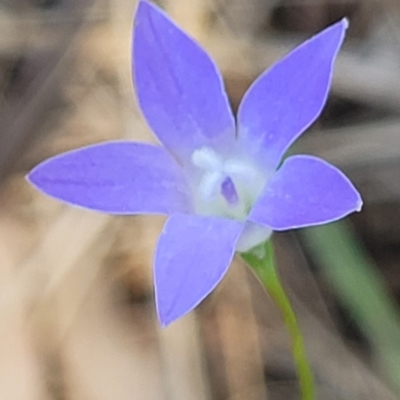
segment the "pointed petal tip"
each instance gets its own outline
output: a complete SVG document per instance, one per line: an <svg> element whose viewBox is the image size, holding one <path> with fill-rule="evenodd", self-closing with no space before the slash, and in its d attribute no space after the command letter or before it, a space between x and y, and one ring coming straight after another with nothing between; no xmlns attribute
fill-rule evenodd
<svg viewBox="0 0 400 400"><path fill-rule="evenodd" d="M351 181L350 179L345 176L344 176L348 181L348 182L352 188L355 196L354 203L354 207L353 209L348 211L347 215L351 214L353 212L358 212L362 211L362 210L364 203L360 193Z"/></svg>
<svg viewBox="0 0 400 400"><path fill-rule="evenodd" d="M344 40L346 35L346 31L348 30L349 26L349 20L347 17L343 17L342 19L332 24L312 37L310 40L320 37L324 37L333 39L336 43L336 50L334 56L335 58Z"/></svg>
<svg viewBox="0 0 400 400"><path fill-rule="evenodd" d="M164 319L163 317L158 314L157 317L161 327L163 329L167 328L173 321L173 320Z"/></svg>
<svg viewBox="0 0 400 400"><path fill-rule="evenodd" d="M139 0L137 8L139 9L142 8L140 9L145 9L146 7L150 8L150 7L154 8L156 7L149 2L150 1L144 0Z"/></svg>
<svg viewBox="0 0 400 400"><path fill-rule="evenodd" d="M43 192L39 185L36 181L35 176L35 171L37 167L36 167L27 174L25 176L25 181L35 189L41 192Z"/></svg>
<svg viewBox="0 0 400 400"><path fill-rule="evenodd" d="M345 31L346 30L349 28L349 19L346 17L344 17L340 22L342 25Z"/></svg>
<svg viewBox="0 0 400 400"><path fill-rule="evenodd" d="M31 171L27 174L26 174L24 178L29 184L33 184L31 176L33 171L33 170Z"/></svg>
<svg viewBox="0 0 400 400"><path fill-rule="evenodd" d="M40 177L40 173L42 169L50 159L49 160L45 160L41 162L37 165L29 172L25 175L25 179L29 184L33 186L37 189L43 192L44 192L43 188L41 186L40 181L41 181Z"/></svg>
<svg viewBox="0 0 400 400"><path fill-rule="evenodd" d="M329 31L331 29L339 28L345 32L349 27L349 20L347 17L343 17L343 18L332 24L328 26L317 34L322 33L325 31Z"/></svg>
<svg viewBox="0 0 400 400"><path fill-rule="evenodd" d="M175 315L175 317L171 312L171 310L166 311L162 306L160 303L158 296L158 291L156 287L155 289L155 306L157 318L161 328L165 329L172 323L181 317L186 314Z"/></svg>
<svg viewBox="0 0 400 400"><path fill-rule="evenodd" d="M140 0L137 7L136 20L139 15L139 13L148 12L157 12L162 13L162 10L154 4L146 0Z"/></svg>
<svg viewBox="0 0 400 400"><path fill-rule="evenodd" d="M143 19L147 19L150 13L154 11L157 12L158 10L157 8L146 0L140 0L137 6L137 7L134 20L134 32Z"/></svg>
<svg viewBox="0 0 400 400"><path fill-rule="evenodd" d="M359 198L355 211L356 209L356 212L360 212L362 209L363 205L363 201L360 195Z"/></svg>
<svg viewBox="0 0 400 400"><path fill-rule="evenodd" d="M168 327L174 322L178 319L184 315L172 317L173 316L165 316L161 315L157 310L157 314L158 320L162 329L166 329Z"/></svg>
<svg viewBox="0 0 400 400"><path fill-rule="evenodd" d="M138 3L134 19L134 30L133 28L134 37L133 44L135 40L135 31L138 27L139 24L144 23L150 23L144 21L151 21L155 17L160 16L169 21L172 22L164 10L153 3L149 1L145 0L140 0Z"/></svg>

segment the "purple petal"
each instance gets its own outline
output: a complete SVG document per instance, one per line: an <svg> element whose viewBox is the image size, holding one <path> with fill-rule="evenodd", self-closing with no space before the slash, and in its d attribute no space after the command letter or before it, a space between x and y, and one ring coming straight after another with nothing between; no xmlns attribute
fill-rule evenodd
<svg viewBox="0 0 400 400"><path fill-rule="evenodd" d="M233 117L223 85L222 79L216 67L204 50L181 30L157 7L143 0L139 2L135 23L133 49L133 69L136 91L141 109L148 123L159 139L171 152L183 161L187 159L195 149L207 145L223 146L234 141L235 131Z"/></svg>
<svg viewBox="0 0 400 400"><path fill-rule="evenodd" d="M155 259L155 267L154 274L157 312L161 324L165 326L192 310L216 287L227 271L234 255L236 244L243 228L243 224L233 220L191 215L175 214L169 218L159 239Z"/></svg>
<svg viewBox="0 0 400 400"><path fill-rule="evenodd" d="M189 211L188 192L180 167L169 154L166 150L161 147L127 141L115 141L89 146L62 154L47 160L38 165L27 177L32 184L48 195L71 204L98 211L115 214L155 213L160 214L178 212L184 212Z"/></svg>
<svg viewBox="0 0 400 400"><path fill-rule="evenodd" d="M358 192L348 178L339 170L325 161L312 156L294 156L287 159L268 184L260 198L256 203L249 216L249 220L265 225L275 230L283 230L322 224L337 220L354 211L360 211L362 204L362 200Z"/></svg>
<svg viewBox="0 0 400 400"><path fill-rule="evenodd" d="M279 163L284 153L294 140L310 126L320 114L325 104L332 78L334 60L344 39L346 29L348 25L347 19L343 19L302 44L274 65L256 80L245 95L238 112L239 138L243 146L249 147L252 152L269 168L275 168Z"/></svg>

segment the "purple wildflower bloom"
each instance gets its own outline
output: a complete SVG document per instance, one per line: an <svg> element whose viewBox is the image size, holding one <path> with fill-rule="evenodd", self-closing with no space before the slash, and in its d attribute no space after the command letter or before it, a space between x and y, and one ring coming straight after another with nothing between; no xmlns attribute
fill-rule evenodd
<svg viewBox="0 0 400 400"><path fill-rule="evenodd" d="M192 310L214 289L224 276L236 251L245 251L267 239L273 230L284 230L321 224L339 219L354 211L359 211L362 205L361 197L350 181L335 167L314 156L298 155L289 157L280 165L283 155L291 144L315 121L325 104L332 77L333 63L344 38L348 23L345 19L329 27L298 47L260 76L248 90L239 108L236 125L218 69L203 49L183 32L159 9L145 0L140 0L136 16L133 47L133 74L140 107L149 125L164 147L130 141L115 141L89 146L62 154L41 163L28 176L29 181L44 193L71 204L111 214L165 214L169 216L158 242L154 264L155 295L159 319L164 326Z"/></svg>

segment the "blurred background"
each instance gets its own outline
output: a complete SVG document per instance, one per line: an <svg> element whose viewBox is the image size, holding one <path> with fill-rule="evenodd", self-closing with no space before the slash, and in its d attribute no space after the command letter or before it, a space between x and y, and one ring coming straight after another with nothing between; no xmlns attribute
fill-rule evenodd
<svg viewBox="0 0 400 400"><path fill-rule="evenodd" d="M49 156L90 143L119 138L155 142L137 106L130 75L130 41L136 0L0 0L0 400L287 400L299 398L289 339L278 311L240 259L236 259L221 286L194 312L161 331L155 317L151 277L152 253L164 219L156 217L113 217L68 207L42 195L29 186L23 177L32 167ZM346 15L351 22L345 45L338 58L331 95L322 117L298 142L294 151L320 155L344 170L357 186L365 199L364 211L339 223L301 231L274 235L280 273L298 314L318 386L318 400L400 399L400 4L399 0L158 0L159 4L212 54L223 73L234 110L248 86L265 68L307 37Z"/></svg>

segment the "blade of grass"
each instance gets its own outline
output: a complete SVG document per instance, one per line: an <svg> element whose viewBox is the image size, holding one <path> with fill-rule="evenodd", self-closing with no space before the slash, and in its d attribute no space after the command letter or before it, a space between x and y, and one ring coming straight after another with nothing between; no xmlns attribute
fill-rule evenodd
<svg viewBox="0 0 400 400"><path fill-rule="evenodd" d="M400 316L394 300L389 293L385 281L367 252L346 223L342 221L318 227L305 229L301 233L307 244L311 255L317 260L322 271L333 287L340 301L355 319L364 334L370 342L377 357L398 393L400 393Z"/></svg>

